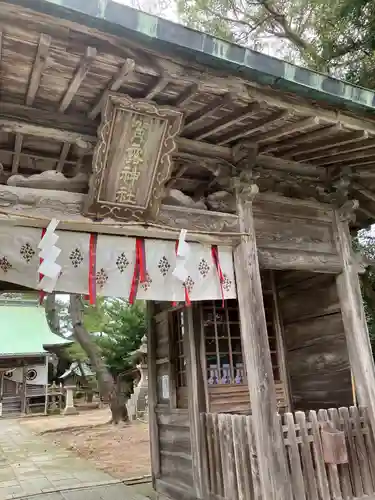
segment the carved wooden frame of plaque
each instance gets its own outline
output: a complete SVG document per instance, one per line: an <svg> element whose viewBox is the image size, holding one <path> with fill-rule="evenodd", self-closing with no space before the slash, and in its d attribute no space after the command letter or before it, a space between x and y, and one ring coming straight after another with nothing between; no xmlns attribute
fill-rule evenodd
<svg viewBox="0 0 375 500"><path fill-rule="evenodd" d="M126 95L109 93L103 110L98 142L94 151L93 164L93 174L90 181L90 186L84 211L88 216L98 218L110 217L122 221L138 221L155 220L159 212L165 184L170 177L172 168L172 154L176 149L176 137L181 130L183 115L181 111L165 106L160 106L146 100L135 100ZM145 129L152 129L153 135L146 137L143 150L140 143L135 143L135 139L139 140L144 139ZM111 148L113 140L118 145L115 149Z"/></svg>

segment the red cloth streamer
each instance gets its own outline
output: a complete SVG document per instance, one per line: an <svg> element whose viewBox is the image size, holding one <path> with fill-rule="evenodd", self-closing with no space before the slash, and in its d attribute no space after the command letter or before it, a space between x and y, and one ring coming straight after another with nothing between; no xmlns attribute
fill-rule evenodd
<svg viewBox="0 0 375 500"><path fill-rule="evenodd" d="M45 299L46 294L43 290L40 290L39 295L39 300L40 306L43 302L44 297ZM41 238L42 240L46 233L46 228L43 228L42 231L41 236ZM44 276L42 273L39 273L39 282L41 282ZM42 264L44 259L40 258L40 264Z"/></svg>
<svg viewBox="0 0 375 500"><path fill-rule="evenodd" d="M217 272L219 279L221 291L222 299L222 307L224 307L224 290L223 286L224 280L224 276L221 267L219 258L219 254L217 245L212 245L211 248L211 252L212 256Z"/></svg>
<svg viewBox="0 0 375 500"><path fill-rule="evenodd" d="M129 297L129 303L133 305L136 298L139 283L143 283L147 281L146 261L145 246L143 238L136 238L135 257L135 263L133 276L131 286Z"/></svg>
<svg viewBox="0 0 375 500"><path fill-rule="evenodd" d="M90 305L96 305L96 255L97 237L97 233L91 233L89 243L89 264L88 285L89 293L88 298Z"/></svg>
<svg viewBox="0 0 375 500"><path fill-rule="evenodd" d="M185 283L184 285L185 291L185 304L187 307L191 306L191 301L189 295L188 288ZM177 240L175 244L175 250L177 256L177 254L179 245L179 241ZM177 302L172 302L172 306L175 307L177 306Z"/></svg>

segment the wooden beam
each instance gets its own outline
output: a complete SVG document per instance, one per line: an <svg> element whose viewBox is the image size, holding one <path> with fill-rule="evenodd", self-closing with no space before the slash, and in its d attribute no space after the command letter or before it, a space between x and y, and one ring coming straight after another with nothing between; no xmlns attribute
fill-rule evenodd
<svg viewBox="0 0 375 500"><path fill-rule="evenodd" d="M20 159L21 148L22 149L23 138L22 134L18 133L17 133L15 137L14 156L13 154L12 165L12 174L14 174L18 172L18 168Z"/></svg>
<svg viewBox="0 0 375 500"><path fill-rule="evenodd" d="M285 160L271 156L261 154L256 157L256 166L261 167L266 169L282 171L293 173L303 176L312 177L323 180L327 178L327 174L325 169L314 165L303 164L298 162L294 162L289 160Z"/></svg>
<svg viewBox="0 0 375 500"><path fill-rule="evenodd" d="M176 100L174 106L180 109L182 109L192 102L196 96L199 90L199 84L195 83L193 83L183 92L181 94Z"/></svg>
<svg viewBox="0 0 375 500"><path fill-rule="evenodd" d="M263 153L271 153L276 151L279 153L288 154L289 150L290 150L301 144L308 143L310 144L312 141L319 140L323 138L326 140L327 136L341 131L342 127L341 123L325 126L319 129L312 132L305 132L303 135L295 137L285 139L269 145L260 146L260 151ZM295 148L298 150L301 148Z"/></svg>
<svg viewBox="0 0 375 500"><path fill-rule="evenodd" d="M59 107L59 112L65 112L68 107L73 99L90 68L96 57L97 53L96 48L92 47L87 47L85 54L81 60L78 69L77 69L73 78L71 81Z"/></svg>
<svg viewBox="0 0 375 500"><path fill-rule="evenodd" d="M203 107L195 111L188 116L185 122L183 129L183 134L185 134L187 130L189 130L194 127L199 123L213 114L221 108L231 103L232 96L229 92L228 94L218 96L209 103Z"/></svg>
<svg viewBox="0 0 375 500"><path fill-rule="evenodd" d="M350 362L352 372L354 376L354 383L359 405L367 407L373 435L375 431L375 372L374 361L363 303L356 262L353 253L348 223L339 211L336 210L334 228L337 248L343 263L343 272L337 276L337 286Z"/></svg>
<svg viewBox="0 0 375 500"><path fill-rule="evenodd" d="M170 78L169 77L161 76L158 80L156 84L152 85L149 91L147 91L145 98L151 100L158 94L163 90L165 89L168 84L170 80Z"/></svg>
<svg viewBox="0 0 375 500"><path fill-rule="evenodd" d="M65 142L62 147L59 160L56 167L56 171L58 172L62 172L68 155L71 147L71 144Z"/></svg>
<svg viewBox="0 0 375 500"><path fill-rule="evenodd" d="M321 119L327 123L335 124L340 121L348 130L355 131L366 131L369 133L375 133L375 124L373 120L369 118L359 117L343 113L334 108L330 109L326 109L315 104L310 104L306 102L298 102L294 96L290 97L284 93L277 92L273 89L261 88L249 85L249 82L246 82L246 89L244 93L247 95L248 99L262 101L266 102L269 106L293 112L302 116L315 116ZM242 96L239 90L237 95Z"/></svg>
<svg viewBox="0 0 375 500"><path fill-rule="evenodd" d="M41 33L39 40L38 47L32 70L29 82L26 99L26 105L30 107L33 103L38 90L42 74L47 64L49 50L51 45L52 39L48 34Z"/></svg>
<svg viewBox="0 0 375 500"><path fill-rule="evenodd" d="M245 107L230 114L226 116L221 119L217 120L211 125L204 128L195 133L189 134L189 138L193 138L197 140L201 140L215 134L221 132L236 123L240 124L242 121L251 116L259 110L261 109L261 103L254 102Z"/></svg>
<svg viewBox="0 0 375 500"><path fill-rule="evenodd" d="M252 410L252 422L254 429L262 498L271 500L292 498L284 447L284 442L279 419L266 320L265 315L253 216L251 202L246 203L239 197L238 204L238 213L240 222L241 242L234 251L234 260L236 276L238 301L241 324L241 333L244 361L246 369Z"/></svg>
<svg viewBox="0 0 375 500"><path fill-rule="evenodd" d="M132 59L127 59L117 73L112 79L109 84L107 89L102 93L98 101L88 115L90 119L95 119L101 110L104 104L106 96L108 91L112 91L115 92L119 90L125 80L129 79L130 76L134 74L135 68L135 61Z"/></svg>
<svg viewBox="0 0 375 500"><path fill-rule="evenodd" d="M363 186L360 183L356 182L351 182L350 186L351 186L352 189L360 193L361 194L370 201L374 203L375 203L375 193L374 193Z"/></svg>
<svg viewBox="0 0 375 500"><path fill-rule="evenodd" d="M190 153L199 155L200 156L206 156L210 158L221 158L225 160L230 162L232 159L232 153L230 148L213 145L205 142L195 141L180 137L176 139L178 147L178 151L190 152Z"/></svg>
<svg viewBox="0 0 375 500"><path fill-rule="evenodd" d="M350 162L374 157L375 161L375 148L373 144L367 149L363 149L349 153L338 154L332 157L328 152L325 158L327 159L321 159L313 161L313 164L321 166L329 166L337 164L343 165L346 164L350 164Z"/></svg>
<svg viewBox="0 0 375 500"><path fill-rule="evenodd" d="M334 138L332 138L332 148L322 151L318 151L309 155L306 155L306 157L309 162L329 157L329 158L344 154L345 153L351 153L364 151L368 149L375 148L375 140L369 138L363 139L359 141L354 141L348 144L344 145L338 145L334 144Z"/></svg>
<svg viewBox="0 0 375 500"><path fill-rule="evenodd" d="M365 208L361 205L358 207L358 211L363 213L366 217L372 221L375 221L375 211L374 213L369 211L369 210Z"/></svg>
<svg viewBox="0 0 375 500"><path fill-rule="evenodd" d="M18 133L53 140L60 142L67 142L75 144L81 148L90 151L92 148L92 144L96 141L96 137L82 134L81 133L65 130L51 126L47 126L32 124L27 122L1 118L0 116L0 130L4 132L13 133Z"/></svg>
<svg viewBox="0 0 375 500"><path fill-rule="evenodd" d="M218 140L216 144L223 146L235 141L239 139L243 139L251 135L267 126L271 123L287 118L290 112L282 110L283 111L277 110L279 111L272 112L269 116L261 118L253 123L247 130L235 131L230 132Z"/></svg>
<svg viewBox="0 0 375 500"><path fill-rule="evenodd" d="M258 145L269 140L274 141L286 135L297 132L302 132L306 129L308 129L316 126L320 123L318 118L314 117L309 117L297 121L293 123L289 123L276 128L264 133L258 135L254 137L254 140Z"/></svg>
<svg viewBox="0 0 375 500"><path fill-rule="evenodd" d="M297 161L301 161L308 160L309 157L308 154L318 151L328 150L332 148L358 141L359 140L365 139L369 136L366 132L362 131L356 131L352 132L349 132L342 136L334 140L331 138L325 138L320 141L313 143L309 143L305 146L299 147L301 146L292 147L282 155L286 158L294 159Z"/></svg>

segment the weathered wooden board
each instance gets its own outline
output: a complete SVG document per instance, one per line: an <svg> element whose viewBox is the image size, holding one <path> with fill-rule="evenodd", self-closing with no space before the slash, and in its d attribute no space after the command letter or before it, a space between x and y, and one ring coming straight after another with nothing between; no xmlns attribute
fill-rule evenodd
<svg viewBox="0 0 375 500"><path fill-rule="evenodd" d="M286 274L282 272L277 283L281 283L280 298L280 308L284 329L288 372L290 379L292 398L295 409L300 410L316 409L350 405L353 401L348 352L338 298L335 277L327 275L323 277L303 274L301 281L297 279L298 272ZM290 285L286 286L289 278Z"/></svg>
<svg viewBox="0 0 375 500"><path fill-rule="evenodd" d="M182 122L182 113L174 108L162 107L145 100L134 100L124 95L109 93L104 107L98 142L95 150L93 162L93 173L86 205L86 213L92 216L112 217L116 220L151 220L157 217L164 192L164 185L172 173L172 154L176 149L175 139L181 128Z"/></svg>

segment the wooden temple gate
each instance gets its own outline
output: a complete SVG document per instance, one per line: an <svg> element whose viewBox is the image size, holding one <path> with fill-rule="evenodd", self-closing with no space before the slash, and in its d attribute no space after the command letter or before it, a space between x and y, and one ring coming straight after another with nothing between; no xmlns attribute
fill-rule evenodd
<svg viewBox="0 0 375 500"><path fill-rule="evenodd" d="M0 166L0 282L4 291L32 289L87 295L93 303L97 295L148 300L149 413L153 483L160 499L187 500L249 500L329 500L374 497L375 372L358 277L363 265L351 249L351 233L375 222L374 93L150 16L108 0L0 0Z"/></svg>

